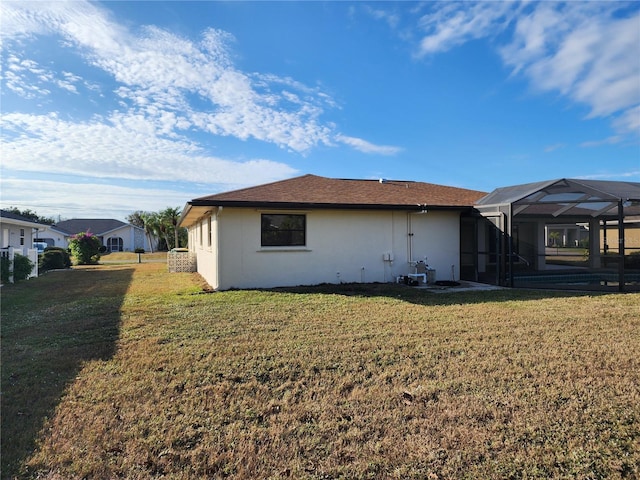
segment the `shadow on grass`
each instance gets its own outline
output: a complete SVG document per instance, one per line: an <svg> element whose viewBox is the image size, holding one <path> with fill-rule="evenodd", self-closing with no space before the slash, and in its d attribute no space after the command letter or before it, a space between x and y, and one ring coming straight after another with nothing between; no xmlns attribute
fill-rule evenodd
<svg viewBox="0 0 640 480"><path fill-rule="evenodd" d="M312 293L367 297L388 297L420 305L441 305L472 304L492 302L538 300L538 299L604 295L618 292L591 292L571 290L514 289L480 290L469 290L461 289L453 291L446 291L446 289L439 291L394 284L323 284L325 285L313 286L283 287L265 290L265 291L289 293L308 294Z"/></svg>
<svg viewBox="0 0 640 480"><path fill-rule="evenodd" d="M73 382L85 362L110 359L114 354L119 333L120 309L132 275L132 268L124 268L107 270L82 269L48 273L44 276L14 285L2 287L1 357L2 362L1 429L1 478L20 478L22 465L34 451L39 433L48 417L52 416L68 385Z"/></svg>

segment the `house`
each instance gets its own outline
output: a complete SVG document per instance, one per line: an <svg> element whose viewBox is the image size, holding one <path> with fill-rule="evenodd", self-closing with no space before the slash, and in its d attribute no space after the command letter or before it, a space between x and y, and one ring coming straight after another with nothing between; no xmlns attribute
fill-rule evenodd
<svg viewBox="0 0 640 480"><path fill-rule="evenodd" d="M196 254L198 271L214 289L247 288L263 288L327 283L376 282L390 282L408 274L415 274L420 261L434 270L436 279L455 280L460 279L460 237L461 215L471 213L474 203L484 196L484 192L413 181L332 179L313 175L306 175L273 183L194 199L187 203L180 218L180 225L188 229L190 250Z"/></svg>
<svg viewBox="0 0 640 480"><path fill-rule="evenodd" d="M47 225L39 223L15 213L4 210L0 210L0 221L1 225L0 232L0 248L5 249L11 247L18 249L29 249L33 248L33 243L38 237L38 232L43 231Z"/></svg>
<svg viewBox="0 0 640 480"><path fill-rule="evenodd" d="M179 223L188 229L190 254L196 256L197 270L214 289L288 286L349 282L391 282L408 275L425 280L417 274L428 266L436 280L468 280L507 286L536 286L601 290L640 291L640 242L640 183L573 179L559 179L498 188L490 193L412 181L329 179L311 174L283 181L194 199L185 205ZM567 249L548 247L550 232L559 232Z"/></svg>
<svg viewBox="0 0 640 480"><path fill-rule="evenodd" d="M38 236L38 232L43 231L46 225L39 223L15 213L4 210L0 210L0 250L2 256L12 259L16 253L28 257L34 264L34 268L31 276L37 276L38 273L37 268L37 249L33 249L33 243Z"/></svg>
<svg viewBox="0 0 640 480"><path fill-rule="evenodd" d="M72 219L59 222L54 225L49 226L39 234L38 240L44 242L51 246L67 248L72 236L78 233L89 231L97 237L109 252L133 251L139 248L149 250L149 242L142 228L114 219Z"/></svg>

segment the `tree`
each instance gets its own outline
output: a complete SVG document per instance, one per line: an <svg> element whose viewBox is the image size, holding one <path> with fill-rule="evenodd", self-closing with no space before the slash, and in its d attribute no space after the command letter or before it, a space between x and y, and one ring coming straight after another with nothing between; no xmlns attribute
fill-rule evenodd
<svg viewBox="0 0 640 480"><path fill-rule="evenodd" d="M143 223L143 227L146 235L147 235L149 242L151 253L153 253L153 245L154 241L158 234L159 228L158 214L151 212L143 212L140 216Z"/></svg>
<svg viewBox="0 0 640 480"><path fill-rule="evenodd" d="M157 218L158 214L139 210L125 217L130 224L143 229L148 240L149 244L150 252L153 253L153 245L158 233L158 223Z"/></svg>
<svg viewBox="0 0 640 480"><path fill-rule="evenodd" d="M161 229L167 243L167 247L170 251L171 247L169 239L171 235L174 237L174 245L177 249L179 246L179 230L177 225L180 217L180 209L176 207L167 207L159 213Z"/></svg>
<svg viewBox="0 0 640 480"><path fill-rule="evenodd" d="M162 240L158 242L158 249L161 250L163 241L168 251L174 247L179 247L181 244L186 245L187 241L187 236L186 229L178 227L181 211L178 207L168 207L158 212L151 212L137 211L126 217L130 224L143 227L152 247L155 238Z"/></svg>
<svg viewBox="0 0 640 480"><path fill-rule="evenodd" d="M35 222L49 225L53 225L55 222L54 218L40 216L35 212L29 209L21 210L15 207L10 207L5 211L19 215Z"/></svg>
<svg viewBox="0 0 640 480"><path fill-rule="evenodd" d="M126 217L127 222L130 224L140 228L144 228L145 221L144 220L144 216L145 216L147 212L141 211L136 211Z"/></svg>

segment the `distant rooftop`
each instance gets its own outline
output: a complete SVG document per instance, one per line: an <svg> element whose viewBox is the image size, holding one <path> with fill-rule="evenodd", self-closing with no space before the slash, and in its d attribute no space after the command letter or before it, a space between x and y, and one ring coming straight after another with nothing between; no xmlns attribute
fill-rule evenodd
<svg viewBox="0 0 640 480"><path fill-rule="evenodd" d="M10 220L14 220L22 222L26 222L41 225L45 225L41 223L34 220L15 213L5 210L0 210L0 217Z"/></svg>
<svg viewBox="0 0 640 480"><path fill-rule="evenodd" d="M112 219L72 219L59 222L51 227L59 231L73 235L82 232L90 231L92 234L99 235L128 225L128 224L118 220Z"/></svg>

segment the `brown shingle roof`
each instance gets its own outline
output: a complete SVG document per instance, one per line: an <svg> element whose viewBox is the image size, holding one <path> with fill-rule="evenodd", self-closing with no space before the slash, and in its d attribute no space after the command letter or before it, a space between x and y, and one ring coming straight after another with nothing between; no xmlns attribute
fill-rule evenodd
<svg viewBox="0 0 640 480"><path fill-rule="evenodd" d="M334 179L313 175L305 175L299 177L243 189L197 198L188 203L182 215L181 222L184 226L199 217L196 211L207 207L218 206L289 208L396 209L417 210L421 208L453 208L458 209L472 207L476 201L484 196L485 192L464 189L421 182L386 180L366 180Z"/></svg>
<svg viewBox="0 0 640 480"><path fill-rule="evenodd" d="M381 206L412 206L421 205L447 207L469 207L487 193L471 190L414 181L333 179L312 175L305 175L298 177L273 183L197 198L192 203L206 202L210 205L222 205L234 203L261 204L281 204L288 203L298 205L327 206L363 206L368 207Z"/></svg>

